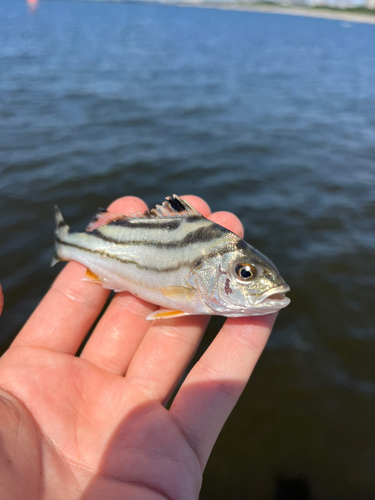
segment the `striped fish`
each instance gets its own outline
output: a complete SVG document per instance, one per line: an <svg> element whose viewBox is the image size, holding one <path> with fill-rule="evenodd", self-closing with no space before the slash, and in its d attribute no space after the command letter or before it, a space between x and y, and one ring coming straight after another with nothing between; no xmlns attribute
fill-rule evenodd
<svg viewBox="0 0 375 500"><path fill-rule="evenodd" d="M58 261L74 260L83 264L88 268L84 279L116 291L128 291L145 300L162 307L147 317L149 320L199 314L233 317L268 314L287 306L291 300L284 295L289 289L272 262L234 233L207 219L188 203L175 194L149 212L132 216L117 214L101 209L83 233L71 233L59 210L56 206L56 249L52 265Z"/></svg>

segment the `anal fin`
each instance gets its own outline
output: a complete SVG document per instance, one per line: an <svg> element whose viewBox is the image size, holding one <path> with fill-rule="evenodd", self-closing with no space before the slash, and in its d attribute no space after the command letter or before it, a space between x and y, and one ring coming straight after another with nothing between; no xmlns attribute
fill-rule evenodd
<svg viewBox="0 0 375 500"><path fill-rule="evenodd" d="M182 311L167 309L162 308L157 310L146 317L146 320L151 320L149 321L160 319L169 319L183 316L190 315L190 313L187 313Z"/></svg>

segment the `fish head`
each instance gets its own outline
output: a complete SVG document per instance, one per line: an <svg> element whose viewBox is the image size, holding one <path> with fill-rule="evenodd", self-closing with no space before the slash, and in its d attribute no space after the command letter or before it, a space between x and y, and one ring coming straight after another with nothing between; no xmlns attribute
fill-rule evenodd
<svg viewBox="0 0 375 500"><path fill-rule="evenodd" d="M202 300L212 313L232 317L269 314L287 306L291 301L285 295L290 289L271 260L243 240L239 240L229 251L222 252L202 260L198 269L194 270L195 276L194 281Z"/></svg>

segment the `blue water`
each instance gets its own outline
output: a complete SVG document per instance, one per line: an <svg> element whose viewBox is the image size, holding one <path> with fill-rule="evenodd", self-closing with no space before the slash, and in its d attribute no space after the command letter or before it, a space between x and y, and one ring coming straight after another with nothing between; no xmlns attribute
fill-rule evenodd
<svg viewBox="0 0 375 500"><path fill-rule="evenodd" d="M375 490L375 373L374 296L375 272L375 26L355 23L344 30L339 21L134 3L44 2L32 16L22 1L0 1L0 278L5 294L5 309L0 321L0 338L4 350L50 285L58 270L48 268L53 251L53 204L58 203L72 228L82 229L98 209L120 196L133 194L144 198L151 206L170 194L194 193L205 198L214 210L232 210L243 219L247 240L273 259L291 288L292 305L280 314L276 329L248 387L218 441L205 474L201 500L281 499L286 488L295 491L299 500L312 499L373 499ZM215 320L202 344L207 346L219 324Z"/></svg>

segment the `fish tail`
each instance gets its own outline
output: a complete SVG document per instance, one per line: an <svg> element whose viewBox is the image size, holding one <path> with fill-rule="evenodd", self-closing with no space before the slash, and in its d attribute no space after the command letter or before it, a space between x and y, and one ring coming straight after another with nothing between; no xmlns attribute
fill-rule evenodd
<svg viewBox="0 0 375 500"><path fill-rule="evenodd" d="M65 222L61 213L60 209L55 205L55 225L56 223L55 232L55 253L51 263L51 267L55 265L58 262L64 260L59 256L59 252L60 246L64 241L68 234L70 229L68 225Z"/></svg>

